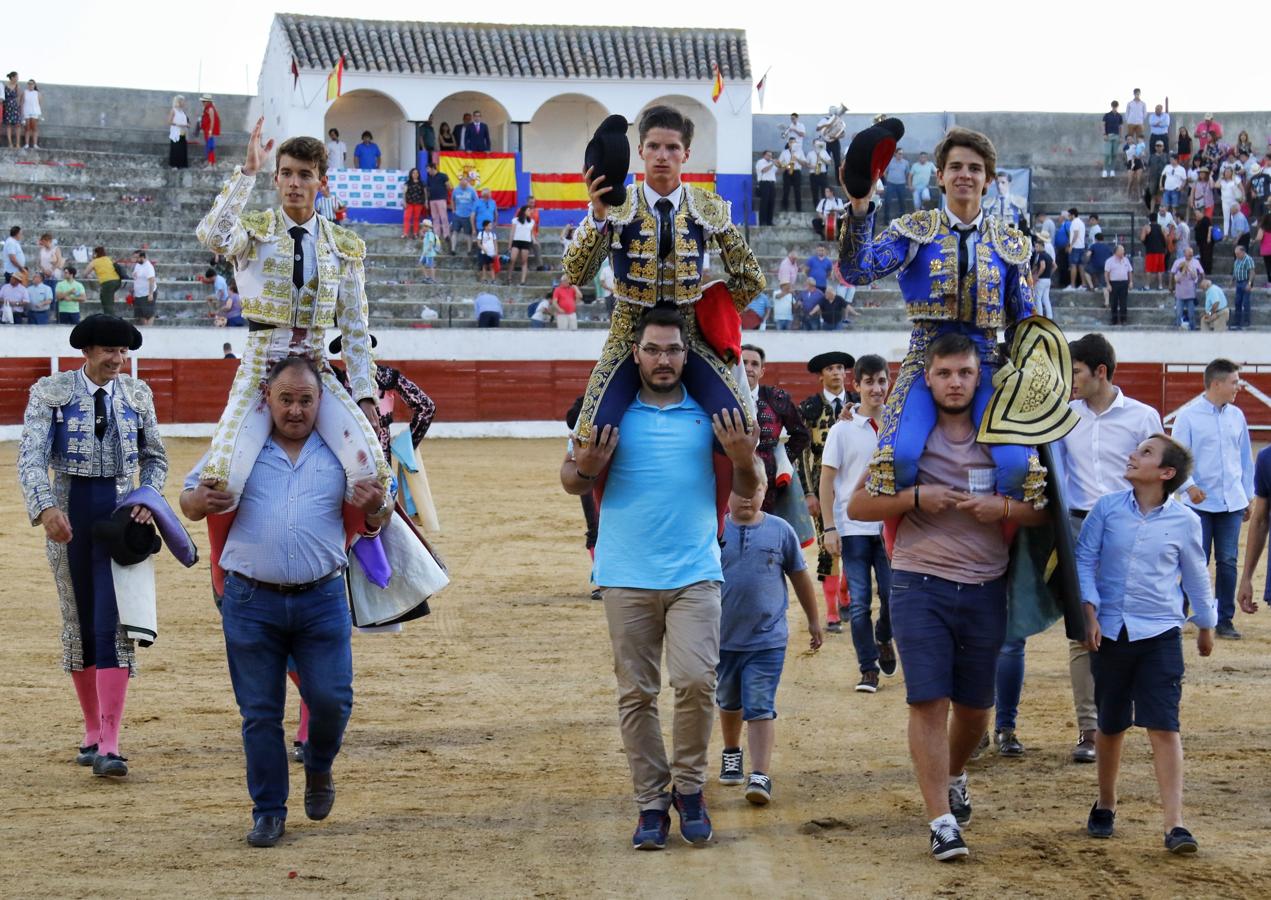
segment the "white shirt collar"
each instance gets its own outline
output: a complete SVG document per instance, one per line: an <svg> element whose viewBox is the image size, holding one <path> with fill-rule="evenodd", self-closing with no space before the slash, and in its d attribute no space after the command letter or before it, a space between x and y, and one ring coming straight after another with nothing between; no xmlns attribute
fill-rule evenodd
<svg viewBox="0 0 1271 900"><path fill-rule="evenodd" d="M650 210L655 210L657 201L664 198L650 187L646 180L642 184L642 188L646 202ZM681 182L670 194L666 195L666 199L670 199L673 209L678 209L680 204L683 193L683 183Z"/></svg>
<svg viewBox="0 0 1271 900"><path fill-rule="evenodd" d="M827 404L832 404L837 398L845 405L849 403L847 396L846 391L840 393L836 395L832 394L823 388L822 394Z"/></svg>
<svg viewBox="0 0 1271 900"><path fill-rule="evenodd" d="M965 222L953 213L947 207L943 210L946 220L950 226L955 228L960 225L963 226L971 226L978 231L983 219L984 213L982 208L973 220Z"/></svg>
<svg viewBox="0 0 1271 900"><path fill-rule="evenodd" d="M289 231L298 224L308 232L310 236L316 238L318 225L318 216L316 212L303 224L296 222L282 210L282 217L284 230Z"/></svg>
<svg viewBox="0 0 1271 900"><path fill-rule="evenodd" d="M115 384L115 379L110 379L105 385L97 385L88 377L84 368L79 369L79 374L85 387L90 395L94 394L98 387L104 388L107 392L107 396L113 398L113 391Z"/></svg>
<svg viewBox="0 0 1271 900"><path fill-rule="evenodd" d="M754 388L750 390L751 398L757 403L759 399L759 392L762 385L758 383Z"/></svg>
<svg viewBox="0 0 1271 900"><path fill-rule="evenodd" d="M1114 399L1109 405L1104 414L1114 409L1119 409L1126 406L1125 397L1120 388L1114 385L1115 395ZM1097 415L1090 406L1087 400L1082 398L1077 401L1081 408L1092 417Z"/></svg>

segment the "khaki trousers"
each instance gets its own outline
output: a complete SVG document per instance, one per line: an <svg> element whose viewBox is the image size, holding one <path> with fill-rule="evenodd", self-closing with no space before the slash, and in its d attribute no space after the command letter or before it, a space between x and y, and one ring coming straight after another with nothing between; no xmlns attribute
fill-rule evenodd
<svg viewBox="0 0 1271 900"><path fill-rule="evenodd" d="M633 779L636 802L641 810L670 808L669 786L673 784L682 794L700 793L706 780L708 747L713 725L721 607L720 583L704 580L678 589L660 590L603 587L605 609L613 651L617 682L620 732ZM675 693L672 759L668 761L658 710L663 645L670 684Z"/></svg>
<svg viewBox="0 0 1271 900"><path fill-rule="evenodd" d="M1069 640L1069 656L1070 678L1078 726L1080 731L1094 731L1097 727L1097 708L1095 702L1094 681L1091 668L1089 652L1083 644ZM1074 541L1078 539L1084 519L1076 516L1070 516Z"/></svg>

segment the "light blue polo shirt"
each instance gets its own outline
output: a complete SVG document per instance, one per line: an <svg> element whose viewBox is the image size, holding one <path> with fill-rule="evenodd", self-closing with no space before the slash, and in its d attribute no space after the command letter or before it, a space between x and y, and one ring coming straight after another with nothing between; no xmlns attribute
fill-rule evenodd
<svg viewBox="0 0 1271 900"><path fill-rule="evenodd" d="M594 581L598 586L661 590L679 588L701 581L722 581L721 556L717 538L712 420L686 390L682 400L660 409L642 402L637 395L619 423L619 440L605 483L595 555Z"/></svg>

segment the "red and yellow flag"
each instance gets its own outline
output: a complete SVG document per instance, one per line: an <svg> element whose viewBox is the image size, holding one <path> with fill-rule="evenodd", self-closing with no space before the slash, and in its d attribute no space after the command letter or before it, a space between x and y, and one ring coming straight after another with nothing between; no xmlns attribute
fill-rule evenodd
<svg viewBox="0 0 1271 900"><path fill-rule="evenodd" d="M712 102L717 102L723 91L723 81L722 74L717 63L713 63L714 79L711 96Z"/></svg>
<svg viewBox="0 0 1271 900"><path fill-rule="evenodd" d="M578 173L531 173L531 192L539 209L583 209L587 207L589 199L583 176Z"/></svg>
<svg viewBox="0 0 1271 900"><path fill-rule="evenodd" d="M479 153L464 151L443 151L437 157L439 171L447 174L452 189L458 185L460 178L466 175L471 185L479 191L488 189L500 210L515 207L517 199L515 153Z"/></svg>
<svg viewBox="0 0 1271 900"><path fill-rule="evenodd" d="M332 101L341 96L342 90L342 76L344 65L343 56L341 55L332 71L328 75L326 85L326 97L327 101Z"/></svg>

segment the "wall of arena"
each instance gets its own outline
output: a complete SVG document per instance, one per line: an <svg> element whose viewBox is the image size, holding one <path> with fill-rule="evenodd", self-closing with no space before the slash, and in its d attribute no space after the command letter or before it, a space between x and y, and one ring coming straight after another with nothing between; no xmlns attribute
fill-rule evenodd
<svg viewBox="0 0 1271 900"><path fill-rule="evenodd" d="M439 411L431 434L437 437L538 437L564 435L563 414L583 388L605 337L604 332L528 333L523 331L402 329L380 331L376 357L401 369L435 399ZM1120 359L1115 380L1127 393L1169 415L1200 392L1202 367L1214 357L1225 356L1246 366L1245 378L1254 390L1243 392L1239 403L1254 428L1271 430L1271 406L1257 395L1271 395L1271 364L1258 364L1267 359L1264 334L1110 333ZM246 330L147 329L145 346L134 357L134 370L155 392L159 419L167 434L206 436L222 410L237 363L221 358L221 344L227 339L240 354L246 339ZM66 327L8 327L0 337L0 441L17 439L30 384L52 371L80 366L80 357L68 347ZM798 400L816 390L816 379L806 371L805 360L827 349L844 349L855 354L875 352L897 362L905 351L909 335L900 331L835 334L746 332L743 340L763 347L769 359L765 381L782 386Z"/></svg>

